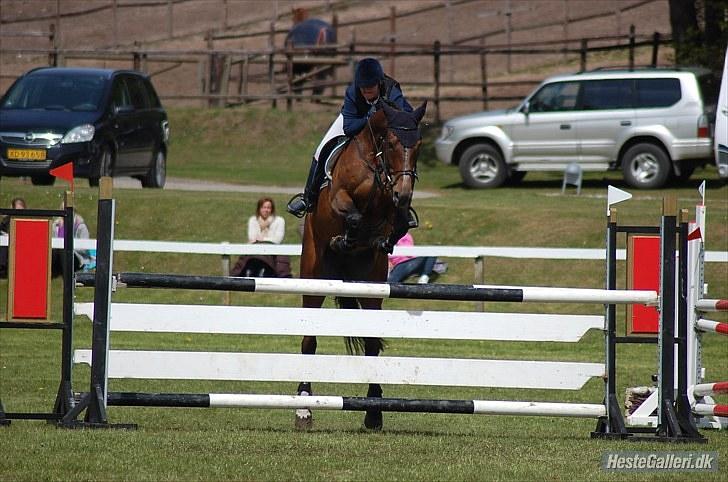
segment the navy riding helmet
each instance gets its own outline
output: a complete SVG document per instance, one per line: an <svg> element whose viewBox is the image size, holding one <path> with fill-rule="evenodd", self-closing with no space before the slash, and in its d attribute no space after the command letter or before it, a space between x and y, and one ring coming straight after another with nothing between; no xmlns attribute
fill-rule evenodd
<svg viewBox="0 0 728 482"><path fill-rule="evenodd" d="M379 61L373 58L364 58L358 62L355 73L355 84L356 88L369 87L379 84L384 78L384 74L383 69Z"/></svg>

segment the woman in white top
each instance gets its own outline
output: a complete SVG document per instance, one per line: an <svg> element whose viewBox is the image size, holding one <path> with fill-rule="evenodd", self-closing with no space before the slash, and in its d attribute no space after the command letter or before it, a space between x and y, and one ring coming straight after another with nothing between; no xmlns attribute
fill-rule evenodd
<svg viewBox="0 0 728 482"><path fill-rule="evenodd" d="M285 231L285 222L284 218L275 215L275 206L274 202L271 198L265 197L258 200L256 211L256 215L249 218L248 225L248 239L249 243L256 243L265 242L277 244L281 243L283 239Z"/></svg>

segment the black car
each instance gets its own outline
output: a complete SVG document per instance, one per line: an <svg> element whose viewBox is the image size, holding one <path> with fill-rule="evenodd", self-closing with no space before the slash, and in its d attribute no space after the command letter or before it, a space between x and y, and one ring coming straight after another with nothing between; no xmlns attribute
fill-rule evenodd
<svg viewBox="0 0 728 482"><path fill-rule="evenodd" d="M163 188L166 177L166 162L169 131L167 116L148 77L136 71L83 68L39 68L30 71L17 79L0 100L0 176L30 176L35 185L51 185L55 179L48 170L73 160L75 177L88 178L91 185L97 185L100 176L134 176L141 180L143 187Z"/></svg>

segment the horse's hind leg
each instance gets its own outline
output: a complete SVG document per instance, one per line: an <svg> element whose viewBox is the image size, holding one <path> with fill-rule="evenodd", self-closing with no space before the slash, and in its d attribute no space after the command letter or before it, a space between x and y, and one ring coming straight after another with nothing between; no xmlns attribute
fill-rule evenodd
<svg viewBox="0 0 728 482"><path fill-rule="evenodd" d="M364 419L364 425L367 429L376 430L381 430L383 426L383 416L381 410L367 410ZM381 339L375 338L365 338L365 356L378 356L379 352L381 349ZM381 398L383 393L381 386L382 385L371 383L368 388L367 397L372 398Z"/></svg>
<svg viewBox="0 0 728 482"><path fill-rule="evenodd" d="M364 422L365 428L378 431L382 429L383 425L383 416L381 410L367 410L365 415ZM380 338L365 338L365 356L378 356L383 349L384 341ZM381 309L382 299L360 299L360 304L363 309ZM383 394L381 385L372 383L368 388L367 397L374 398L381 398Z"/></svg>
<svg viewBox="0 0 728 482"><path fill-rule="evenodd" d="M313 422L312 412L309 408L295 410L295 428L301 430L311 429ZM315 354L317 346L317 340L315 336L304 336L301 343L301 353L307 355L311 355ZM303 306L310 308L319 308L323 303L324 297L312 296L303 296ZM310 382L300 382L297 389L297 394L301 396L308 396L313 394Z"/></svg>

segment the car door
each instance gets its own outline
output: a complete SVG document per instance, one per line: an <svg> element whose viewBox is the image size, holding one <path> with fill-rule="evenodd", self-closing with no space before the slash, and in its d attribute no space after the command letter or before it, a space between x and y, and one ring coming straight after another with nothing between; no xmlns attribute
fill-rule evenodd
<svg viewBox="0 0 728 482"><path fill-rule="evenodd" d="M506 128L513 143L513 162L518 163L520 168L536 170L540 167L546 170L557 168L578 160L578 151L577 126L572 120L572 114L577 102L579 83L575 81L552 82L543 86L530 98L522 111L523 119Z"/></svg>
<svg viewBox="0 0 728 482"><path fill-rule="evenodd" d="M137 124L134 115L134 109L129 92L127 84L123 76L117 76L113 81L112 88L111 109L112 113L111 128L112 132L117 148L114 168L118 172L125 170L134 165L134 157L136 148L135 144Z"/></svg>
<svg viewBox="0 0 728 482"><path fill-rule="evenodd" d="M154 114L151 108L151 100L148 95L144 81L140 76L129 76L127 79L131 99L134 106L134 117L136 125L134 137L134 161L133 166L135 171L141 174L145 172L151 163L155 147L154 124Z"/></svg>
<svg viewBox="0 0 728 482"><path fill-rule="evenodd" d="M616 159L619 148L634 128L633 89L634 79L613 79L583 80L581 88L578 109L574 114L574 119L579 125L578 133L579 141L579 161L583 169L602 170L608 168L610 162Z"/></svg>

